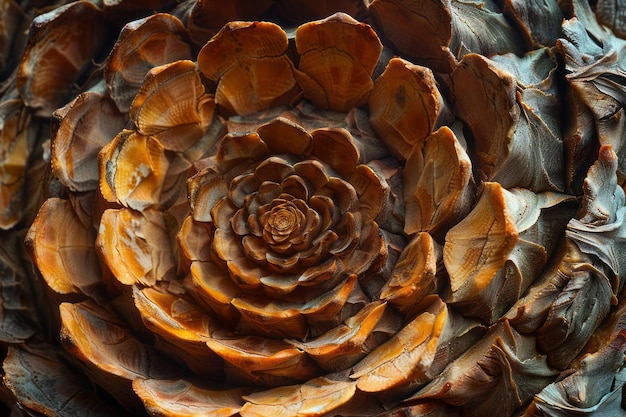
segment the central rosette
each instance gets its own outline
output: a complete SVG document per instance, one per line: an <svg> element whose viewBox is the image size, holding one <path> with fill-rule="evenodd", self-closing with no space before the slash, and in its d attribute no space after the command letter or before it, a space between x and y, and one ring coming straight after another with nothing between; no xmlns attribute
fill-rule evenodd
<svg viewBox="0 0 626 417"><path fill-rule="evenodd" d="M328 187L328 176L323 164L318 161L308 161L309 169L302 169L308 165L300 161L293 164L288 160L292 158L286 155L282 157L271 157L263 161L252 171L235 178L231 183L232 194L245 196L242 200L232 201L237 208L231 220L231 228L241 241L244 252L248 258L276 273L286 273L317 264L328 257L329 247L339 240L339 235L332 229L339 224L336 213L333 219L333 194ZM346 191L351 185L344 184ZM312 170L312 163L317 164Z"/></svg>
<svg viewBox="0 0 626 417"><path fill-rule="evenodd" d="M398 172L380 160L365 161L361 154L388 156L384 146L363 143L345 127L320 128L309 131L285 117L279 117L259 126L253 133L227 133L214 156L198 163L198 172L187 182L192 213L180 235L181 248L191 262L191 277L199 300L215 312L224 328L225 338L252 335L273 339L289 338L304 341L323 335L357 313L377 298L386 279L384 274L395 261L397 249L390 256L387 225L399 230L402 222L394 221L395 193L387 180Z"/></svg>

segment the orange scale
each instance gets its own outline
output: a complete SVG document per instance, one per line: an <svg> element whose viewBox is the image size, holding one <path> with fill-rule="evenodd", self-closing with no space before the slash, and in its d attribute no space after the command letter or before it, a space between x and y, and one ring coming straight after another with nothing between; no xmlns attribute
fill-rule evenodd
<svg viewBox="0 0 626 417"><path fill-rule="evenodd" d="M268 57L279 56L285 53L288 47L288 41L286 33L276 24L268 22L254 22L232 21L222 27L220 31L205 44L198 54L198 66L201 72L208 78L214 81L218 81L222 75L248 57Z"/></svg>
<svg viewBox="0 0 626 417"><path fill-rule="evenodd" d="M163 203L160 198L167 178L170 161L163 146L155 138L142 135L133 131L125 130L119 133L112 142L102 148L98 156L98 161L100 176L100 188L105 199L110 202L116 202L139 211L151 206L159 206Z"/></svg>
<svg viewBox="0 0 626 417"><path fill-rule="evenodd" d="M325 189L321 190L329 194L329 197L333 198L334 203L338 206L340 215L343 215L348 212L357 212L359 205L358 197L354 188L350 183L342 179L336 178L330 178L330 179Z"/></svg>
<svg viewBox="0 0 626 417"><path fill-rule="evenodd" d="M250 233L248 222L248 218L249 216L247 210L242 208L235 211L231 218L230 223L232 229L236 234L240 236L244 236L244 237Z"/></svg>
<svg viewBox="0 0 626 417"><path fill-rule="evenodd" d="M237 208L227 197L223 197L216 202L213 206L211 210L211 217L214 225L218 228L223 230L227 230L231 229L232 225L232 217L235 215Z"/></svg>
<svg viewBox="0 0 626 417"><path fill-rule="evenodd" d="M367 25L359 22L344 13L337 13L323 20L304 24L297 29L295 39L297 51L301 55L296 76L306 98L308 98L318 107L345 112L354 107L364 104L373 85L371 74L382 50L382 45L373 29Z"/></svg>
<svg viewBox="0 0 626 417"><path fill-rule="evenodd" d="M347 178L353 172L360 160L360 154L353 137L346 129L340 128L321 128L312 132L313 142L313 147L312 156L314 156L334 169L340 177Z"/></svg>
<svg viewBox="0 0 626 417"><path fill-rule="evenodd" d="M309 247L311 242L311 237L309 233L298 233L293 237L289 240L289 244L293 251L299 252Z"/></svg>
<svg viewBox="0 0 626 417"><path fill-rule="evenodd" d="M322 195L313 195L309 200L309 205L320 217L321 222L320 226L320 230L326 230L338 221L339 217L339 211L330 197Z"/></svg>
<svg viewBox="0 0 626 417"><path fill-rule="evenodd" d="M305 381L319 375L319 369L310 359L306 353L285 341L277 339L271 339L252 336L233 338L213 338L206 342L208 346L225 360L248 375L254 381L264 377L281 376L281 385L295 380Z"/></svg>
<svg viewBox="0 0 626 417"><path fill-rule="evenodd" d="M98 170L97 155L101 148L112 140L123 128L127 121L127 117L118 111L113 101L109 98L95 92L86 92L79 95L71 102L53 113L53 119L59 126L53 133L51 152L51 166L56 177L67 187L74 191L82 192L96 189L98 185ZM4 132L9 132L5 125Z"/></svg>
<svg viewBox="0 0 626 417"><path fill-rule="evenodd" d="M205 167L191 178L187 180L187 189L188 199L194 220L208 222L213 220L211 212L214 206L223 198L228 195L228 185L221 175L216 172L212 167Z"/></svg>
<svg viewBox="0 0 626 417"><path fill-rule="evenodd" d="M313 286L320 287L325 287L329 285L333 285L341 276L341 267L336 258L331 258L323 262L317 262L310 265L303 271L299 274L298 283L301 286L309 287Z"/></svg>
<svg viewBox="0 0 626 417"><path fill-rule="evenodd" d="M247 174L238 175L229 182L229 191L228 196L232 203L237 207L243 207L246 196L250 195L252 193L257 191L261 183L254 173L245 173Z"/></svg>
<svg viewBox="0 0 626 417"><path fill-rule="evenodd" d="M217 228L214 233L213 243L212 247L215 254L221 259L227 262L241 257L243 253L240 244L239 237L229 228Z"/></svg>
<svg viewBox="0 0 626 417"><path fill-rule="evenodd" d="M289 161L281 157L272 156L259 164L256 168L254 174L259 181L269 181L279 183L285 178L289 176L294 172L293 167Z"/></svg>
<svg viewBox="0 0 626 417"><path fill-rule="evenodd" d="M316 107L341 112L347 112L351 109L365 104L374 85L371 76L360 63L355 61L349 54L334 48L310 51L301 56L298 69L294 76L303 92L304 97L312 102Z"/></svg>
<svg viewBox="0 0 626 417"><path fill-rule="evenodd" d="M211 238L213 231L208 223L195 221L190 215L183 222L178 234L177 235L177 242L179 247L181 258L183 258L187 269L193 261L206 261L210 259Z"/></svg>
<svg viewBox="0 0 626 417"><path fill-rule="evenodd" d="M445 105L432 71L428 68L413 64L400 58L393 58L389 62L385 70L376 80L368 102L370 113L370 123L379 138L383 140L392 153L398 160L403 161L407 158L414 145L426 138L435 128Z"/></svg>
<svg viewBox="0 0 626 417"><path fill-rule="evenodd" d="M339 237L337 241L333 242L329 252L337 256L341 256L349 252L359 241L361 233L361 225L352 213L348 212L341 219L333 229Z"/></svg>
<svg viewBox="0 0 626 417"><path fill-rule="evenodd" d="M246 59L229 69L219 80L215 95L216 102L222 109L225 115L240 115L245 116L272 108L292 104L297 98L300 92L300 88L296 82L293 63L286 55L282 56Z"/></svg>
<svg viewBox="0 0 626 417"><path fill-rule="evenodd" d="M318 160L306 160L295 164L294 165L294 170L297 175L310 183L314 190L318 190L328 183L329 178L325 168Z"/></svg>
<svg viewBox="0 0 626 417"><path fill-rule="evenodd" d="M349 179L350 184L354 187L359 199L359 211L362 216L361 221L365 223L373 221L388 203L390 188L388 183L377 175L373 169L366 165L359 165Z"/></svg>
<svg viewBox="0 0 626 417"><path fill-rule="evenodd" d="M36 265L46 283L51 289L60 294L79 293L90 293L89 288L96 288L102 284L102 273L99 266L98 259L94 246L94 235L93 230L87 228L80 222L69 201L56 198L50 198L44 202L28 232L25 242Z"/></svg>
<svg viewBox="0 0 626 417"><path fill-rule="evenodd" d="M344 261L353 273L360 275L368 271L379 271L387 259L388 251L387 243L382 236L381 231L375 221L364 225L358 246L348 253L348 255ZM377 282L362 282L363 285L375 285L377 288L365 288L369 294L379 294L381 288Z"/></svg>
<svg viewBox="0 0 626 417"><path fill-rule="evenodd" d="M316 264L327 255L334 242L338 240L337 234L331 230L327 230L313 240L312 246L308 249L299 253L300 261L301 265L305 267L309 267Z"/></svg>
<svg viewBox="0 0 626 417"><path fill-rule="evenodd" d="M241 257L231 260L227 262L227 267L230 274L230 279L238 286L247 291L257 289L261 287L260 278L268 273L265 268L259 266L249 259L242 253Z"/></svg>
<svg viewBox="0 0 626 417"><path fill-rule="evenodd" d="M345 52L360 62L369 74L373 71L378 61L382 49L382 45L375 31L368 25L360 22L345 13L336 13L324 19L304 24L299 27L296 32L296 45L299 53L302 54L306 51L325 48L335 48Z"/></svg>
<svg viewBox="0 0 626 417"><path fill-rule="evenodd" d="M222 140L215 156L216 165L220 173L226 173L242 163L242 162L263 160L271 155L270 150L257 133L250 133L238 134L228 133Z"/></svg>
<svg viewBox="0 0 626 417"><path fill-rule="evenodd" d="M270 271L278 273L286 273L292 270L298 266L299 256L296 254L290 257L284 257L276 256L270 252L266 253L266 258L268 262L267 267Z"/></svg>
<svg viewBox="0 0 626 417"><path fill-rule="evenodd" d="M337 372L348 368L354 365L370 351L372 345L376 345L377 328L382 321L390 321L387 317L388 310L385 303L373 302L364 307L355 315L349 318L345 322L321 335L302 343L294 344L309 354L319 366L327 372Z"/></svg>
<svg viewBox="0 0 626 417"><path fill-rule="evenodd" d="M154 135L165 131L168 140L162 142L167 148L176 151L185 151L196 143L201 137L204 131L213 120L214 108L213 100L207 95L195 65L192 61L181 60L172 63L153 68L148 73L130 108L130 116L141 133L148 135ZM176 134L172 135L167 130L175 129ZM182 135L186 132L196 134ZM196 132L190 127L197 127Z"/></svg>
<svg viewBox="0 0 626 417"><path fill-rule="evenodd" d="M241 290L230 278L226 269L212 262L202 262L194 261L191 266L191 279L193 287L193 295L196 299L215 313L221 325L226 326L236 323L239 317L238 313L231 304L232 300L241 294Z"/></svg>
<svg viewBox="0 0 626 417"><path fill-rule="evenodd" d="M261 278L261 282L263 285L264 294L272 298L281 298L291 293L299 287L299 283L300 275L296 274L270 274Z"/></svg>
<svg viewBox="0 0 626 417"><path fill-rule="evenodd" d="M242 396L250 393L251 388L221 389L206 389L195 381L193 383L182 379L137 379L133 381L133 390L142 401L148 413L155 416L173 416L184 417L192 414L216 417L230 417L238 414L244 404Z"/></svg>
<svg viewBox="0 0 626 417"><path fill-rule="evenodd" d="M296 198L304 201L308 200L309 192L308 185L306 181L296 175L290 175L281 182L281 186L284 192L291 195Z"/></svg>
<svg viewBox="0 0 626 417"><path fill-rule="evenodd" d="M284 117L279 117L271 121L258 127L257 131L269 148L273 154L308 155L311 149L311 135L301 126Z"/></svg>
<svg viewBox="0 0 626 417"><path fill-rule="evenodd" d="M251 233L252 234L257 237L261 237L263 234L263 227L261 222L256 214L252 214L248 216L248 222L247 224Z"/></svg>
<svg viewBox="0 0 626 417"><path fill-rule="evenodd" d="M184 361L187 366L199 375L214 375L222 371L223 363L220 357L210 350L206 345L206 339L218 325L206 312L190 301L156 288L145 288L140 290L134 285L133 294L135 306L147 328L158 336L157 346L173 354Z"/></svg>
<svg viewBox="0 0 626 417"><path fill-rule="evenodd" d="M259 187L258 192L255 199L253 204L249 204L249 212L255 212L259 206L271 203L274 199L279 198L283 190L280 184L270 181L263 181Z"/></svg>
<svg viewBox="0 0 626 417"><path fill-rule="evenodd" d="M146 286L152 286L158 281L175 279L176 271L176 260L173 255L171 238L169 234L163 212L153 210L141 212L123 208L121 209L108 209L103 213L95 245L101 257L113 274L122 284L129 285L140 283Z"/></svg>
<svg viewBox="0 0 626 417"><path fill-rule="evenodd" d="M314 236L317 236L321 229L321 219L319 214L314 210L310 208L307 208L305 216L305 221L302 226L302 233Z"/></svg>
<svg viewBox="0 0 626 417"><path fill-rule="evenodd" d="M304 339L308 333L308 327L306 322L296 305L277 301L275 302L268 302L265 298L261 299L243 298L235 298L232 303L235 308L240 312L241 316L239 327L245 332L250 331L268 337L277 338L275 337Z"/></svg>
<svg viewBox="0 0 626 417"><path fill-rule="evenodd" d="M120 111L125 112L129 110L132 99L144 80L148 68L180 60L191 59L191 49L186 39L185 29L180 20L170 14L158 13L148 17L130 22L122 30L105 64L103 73L110 95L115 102Z"/></svg>
<svg viewBox="0 0 626 417"><path fill-rule="evenodd" d="M246 256L258 263L265 264L266 262L266 254L268 249L263 239L256 236L247 235L242 238L242 242L243 250Z"/></svg>
<svg viewBox="0 0 626 417"><path fill-rule="evenodd" d="M350 297L354 295L352 302L356 300L368 302L370 300L361 300L362 293L358 285L358 280L356 274L352 274L342 281L335 287L325 292L320 296L304 303L300 308L300 312L304 316L313 335L318 335L325 331L335 327L343 321L348 316L352 315L353 311L349 308L344 311L344 307L348 307Z"/></svg>

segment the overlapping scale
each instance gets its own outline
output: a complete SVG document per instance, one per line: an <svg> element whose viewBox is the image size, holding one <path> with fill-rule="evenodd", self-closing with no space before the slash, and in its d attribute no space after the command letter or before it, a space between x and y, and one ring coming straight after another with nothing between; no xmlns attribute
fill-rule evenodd
<svg viewBox="0 0 626 417"><path fill-rule="evenodd" d="M367 25L360 23L344 13L337 13L325 19L301 25L296 31L295 40L297 50L300 56L296 78L306 97L317 107L344 112L366 102L373 85L371 75L383 47L374 31Z"/></svg>
<svg viewBox="0 0 626 417"><path fill-rule="evenodd" d="M38 16L34 19L29 32L29 40L19 66L16 81L17 88L26 105L37 110L39 114L49 116L58 107L65 103L72 88L93 61L98 58L107 42L110 28L99 8L88 1L78 1L63 6Z"/></svg>
<svg viewBox="0 0 626 417"><path fill-rule="evenodd" d="M111 99L96 92L84 92L74 100L52 114L56 125L51 153L51 165L56 177L68 188L78 192L91 191L96 189L99 181L97 155L101 148L110 142L126 124L128 119L125 115L119 112Z"/></svg>
<svg viewBox="0 0 626 417"><path fill-rule="evenodd" d="M179 60L191 59L191 48L187 40L187 34L180 20L169 14L157 13L150 16L130 22L123 27L116 42L109 55L104 67L104 76L110 96L121 112L128 112L136 94L143 83L146 75L151 68Z"/></svg>
<svg viewBox="0 0 626 417"><path fill-rule="evenodd" d="M288 45L287 36L278 25L267 22L239 22L227 23L220 31L205 44L198 56L198 67L207 78L217 83L215 98L217 104L229 115L235 114L246 115L273 107L288 104L295 99L299 91L294 75L294 65L286 54Z"/></svg>

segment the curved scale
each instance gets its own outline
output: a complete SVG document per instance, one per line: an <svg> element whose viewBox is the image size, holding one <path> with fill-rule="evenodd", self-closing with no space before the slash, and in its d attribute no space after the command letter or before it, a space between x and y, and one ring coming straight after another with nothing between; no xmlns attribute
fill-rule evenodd
<svg viewBox="0 0 626 417"><path fill-rule="evenodd" d="M17 88L26 105L35 109L42 115L48 116L65 102L68 93L76 81L98 56L108 40L110 29L100 9L91 3L84 1L79 1L62 6L38 16L33 20L29 33L28 43L18 69L16 81Z"/></svg>
<svg viewBox="0 0 626 417"><path fill-rule="evenodd" d="M105 63L103 76L106 82L109 93L121 112L128 112L134 97L143 82L146 75L151 68L180 60L191 59L191 50L185 29L179 19L169 14L157 13L150 16L127 23L122 29Z"/></svg>
<svg viewBox="0 0 626 417"><path fill-rule="evenodd" d="M300 55L296 78L306 98L312 101L314 106L337 111L346 112L352 108L365 104L373 84L371 76L382 49L382 45L376 34L368 25L361 23L344 13L337 13L325 19L304 24L296 30L295 40L297 51Z"/></svg>
<svg viewBox="0 0 626 417"><path fill-rule="evenodd" d="M414 146L426 138L440 125L445 122L449 112L434 78L432 71L428 68L413 64L400 58L391 58L384 71L375 81L368 103L370 112L369 121L373 129L381 140L386 144L392 154L400 161L405 161Z"/></svg>
<svg viewBox="0 0 626 417"><path fill-rule="evenodd" d="M169 380L149 379L138 379L133 380L133 388L145 406L147 411L153 415L165 415L173 417L191 417L201 415L220 417L229 417L238 415L244 403L242 396L248 394L251 389L245 388L223 389L209 389L190 381L182 379Z"/></svg>
<svg viewBox="0 0 626 417"><path fill-rule="evenodd" d="M79 220L69 201L56 198L52 198L45 201L40 210L26 237L26 244L30 251L33 259L48 286L53 290L61 294L78 293L90 294L102 284L102 274L97 259L94 242L95 235L93 230L84 226Z"/></svg>
<svg viewBox="0 0 626 417"><path fill-rule="evenodd" d="M96 190L99 181L97 156L102 147L111 142L127 123L127 117L118 111L111 99L98 93L92 92L85 92L76 97L73 101L53 113L53 118L58 125L52 139L51 156L51 166L56 177L67 187L74 191L80 192Z"/></svg>
<svg viewBox="0 0 626 417"><path fill-rule="evenodd" d="M116 278L125 285L132 285L138 283L148 286L153 286L157 281L170 280L175 276L176 268L176 262L173 255L171 238L168 232L163 213L156 211L137 212L126 208L120 209L108 209L103 214L95 244L101 257Z"/></svg>

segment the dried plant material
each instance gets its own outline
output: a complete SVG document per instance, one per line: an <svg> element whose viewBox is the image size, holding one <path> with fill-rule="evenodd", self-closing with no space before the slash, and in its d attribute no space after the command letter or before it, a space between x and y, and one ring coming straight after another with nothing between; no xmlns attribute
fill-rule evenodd
<svg viewBox="0 0 626 417"><path fill-rule="evenodd" d="M102 13L96 6L86 1L79 1L55 9L47 13L38 16L33 20L29 33L29 40L18 69L16 84L21 97L27 106L36 109L40 114L48 116L66 101L72 86L98 55L106 43L109 29Z"/></svg>
<svg viewBox="0 0 626 417"><path fill-rule="evenodd" d="M171 151L186 153L201 139L213 119L215 107L213 96L206 94L195 65L192 61L180 60L173 63L153 68L147 74L141 87L135 96L130 107L130 117L140 134L156 137L164 148ZM202 156L203 150L189 156L192 160ZM174 100L178 103L175 107L168 104Z"/></svg>
<svg viewBox="0 0 626 417"><path fill-rule="evenodd" d="M492 323L508 310L533 282L545 265L554 245L551 241L552 233L561 234L569 218L567 205L561 204L572 200L570 196L550 192L539 194L523 189L504 190L498 183L483 183L483 189L478 202L469 214L448 232L443 251L443 259L450 278L450 295L445 299L466 314ZM569 207L569 215L573 215L573 207ZM561 208L551 209L559 204Z"/></svg>
<svg viewBox="0 0 626 417"><path fill-rule="evenodd" d="M14 226L22 219L25 201L25 188L27 164L34 147L34 139L32 129L28 127L31 122L31 114L24 106L22 100L6 100L0 104L0 229L7 230Z"/></svg>
<svg viewBox="0 0 626 417"><path fill-rule="evenodd" d="M626 382L626 372L624 368L624 355L626 351L626 332L622 330L611 338L611 343L601 350L584 356L578 368L558 381L549 385L536 395L531 406L525 415L566 417L572 415L621 415L624 411L621 405L623 387Z"/></svg>
<svg viewBox="0 0 626 417"><path fill-rule="evenodd" d="M286 54L288 45L287 35L278 25L266 22L240 22L229 22L203 47L198 56L198 67L204 76L218 84L214 99L227 115L235 114L246 115L289 103L296 97L299 91L294 75L295 67Z"/></svg>
<svg viewBox="0 0 626 417"><path fill-rule="evenodd" d="M368 356L353 367L353 372L350 377L356 380L358 389L367 392L379 392L411 385L422 386L437 376L446 366L474 343L483 334L483 328L475 321L469 320L451 311L437 295L432 295L425 298L418 309L422 313L401 329L388 341L374 349Z"/></svg>
<svg viewBox="0 0 626 417"><path fill-rule="evenodd" d="M533 49L539 48L544 46L553 47L556 41L562 34L560 27L564 16L559 4L559 0L505 0L503 6L503 11L504 15L512 19L520 29L520 33L524 38L527 44Z"/></svg>
<svg viewBox="0 0 626 417"><path fill-rule="evenodd" d="M175 367L157 354L153 349L137 340L118 316L111 311L90 301L86 301L76 304L64 303L59 306L61 317L61 340L66 350L82 363L88 374L93 380L106 388L125 408L139 412L143 407L132 391L131 384L134 379L141 378L168 379L176 375Z"/></svg>
<svg viewBox="0 0 626 417"><path fill-rule="evenodd" d="M437 275L437 266L441 263L442 257L441 247L432 238L428 233L423 232L417 234L407 245L402 252L395 265L386 284L381 291L380 298L386 301L396 309L408 316L413 316L419 312L420 302L428 295L436 292L439 286Z"/></svg>
<svg viewBox="0 0 626 417"><path fill-rule="evenodd" d="M305 97L319 108L345 112L352 108L366 103L373 84L371 76L383 48L375 32L367 25L359 22L344 13L337 13L325 19L301 25L296 31L295 40L297 51L300 55L296 77Z"/></svg>
<svg viewBox="0 0 626 417"><path fill-rule="evenodd" d="M615 35L621 38L626 38L626 21L623 12L623 8L626 4L621 0L615 0L611 1L603 0L598 0L598 1L595 7L595 14L597 17L599 23L611 29Z"/></svg>
<svg viewBox="0 0 626 417"><path fill-rule="evenodd" d="M247 394L249 389L241 388L226 390L219 390L203 388L195 385L192 382L180 379L173 380L137 379L133 381L133 388L144 404L148 412L153 416L188 417L203 415L218 417L228 417L238 415L244 403L242 396Z"/></svg>
<svg viewBox="0 0 626 417"><path fill-rule="evenodd" d="M402 416L519 415L536 411L537 395L548 386L573 382L564 392L590 399L583 405L600 410L622 394L623 342L610 355L603 354L625 322L623 223L626 207L615 149L600 144L599 122L565 77L572 74L562 44L570 42L589 65L609 59L597 51L615 40L597 23L586 0L558 1L565 15L582 21L591 46L566 23L563 33L555 1L403 0L235 1L105 0L101 10L81 2L63 6L38 1L21 3L27 20L43 11L53 37L31 37L31 50L53 46L59 51L46 59L45 71L65 75L80 67L69 84L56 86L65 94L55 115L25 106L15 82L19 71L0 73L0 108L12 109L27 133L28 150L4 165L21 177L22 217L0 234L0 343L19 354L42 339L64 347L71 368L99 398L123 408L110 414L266 416ZM52 403L66 400L64 388L54 384L32 391L8 389L10 378L19 375L22 386L32 388L61 370L20 361L26 373L6 375L0 398L17 413L44 414ZM102 51L85 54L76 34L94 13L107 22ZM611 72L608 92L619 89L621 75ZM36 354L57 363L56 349ZM589 396L588 387L595 380L604 385ZM20 29L13 32L18 44L27 38ZM83 390L64 404L77 404ZM27 253L20 245L27 228ZM5 149L16 144L10 134ZM562 126L569 141L564 149Z"/></svg>
<svg viewBox="0 0 626 417"><path fill-rule="evenodd" d="M626 149L622 140L626 127L626 118L624 114L625 90L626 80L624 76L624 57L626 53L626 40L617 38L605 27L599 25L587 2L576 2L576 16L563 24L564 37L557 44L557 49L564 58L566 73L565 77L571 90L574 106L571 113L573 117L566 138L571 178L586 172L588 166L580 163L585 160L585 154L597 150L597 142L601 145L611 145L618 158L618 180L621 184L626 176Z"/></svg>
<svg viewBox="0 0 626 417"><path fill-rule="evenodd" d="M104 417L123 414L123 410L117 404L106 401L85 376L72 366L70 361L65 352L55 347L47 345L28 345L23 347L10 347L3 363L4 383L19 400L20 407L30 413L41 415L55 415L59 416L88 415L96 417Z"/></svg>
<svg viewBox="0 0 626 417"><path fill-rule="evenodd" d="M171 240L163 213L156 211L138 212L124 208L119 210L113 209L106 210L103 215L95 244L100 255L109 268L120 282L127 285L138 283L148 286L153 286L157 281L173 279L175 272L175 262L172 250Z"/></svg>
<svg viewBox="0 0 626 417"><path fill-rule="evenodd" d="M51 154L51 165L55 175L63 185L73 191L82 192L95 190L99 184L97 155L103 146L110 142L125 125L127 121L127 117L120 113L111 99L95 92L86 92L81 94L68 104L52 113L55 126L53 136Z"/></svg>
<svg viewBox="0 0 626 417"><path fill-rule="evenodd" d="M335 379L331 376L312 379L305 384L277 388L248 395L244 397L247 401L241 411L242 417L260 417L270 415L278 417L299 416L316 416L331 413L350 401L356 392L356 382L343 380L339 378Z"/></svg>
<svg viewBox="0 0 626 417"><path fill-rule="evenodd" d="M440 128L429 136L421 143L414 147L407 159L404 173L405 233L409 235L418 232L427 232L434 236L441 236L452 226L468 214L475 203L476 186L473 179L470 159L451 129L445 126Z"/></svg>
<svg viewBox="0 0 626 417"><path fill-rule="evenodd" d="M271 386L288 385L309 380L319 374L319 369L307 354L286 341L280 339L266 338L255 336L223 336L214 333L212 338L207 341L208 347L235 368L226 374L228 378L249 384Z"/></svg>
<svg viewBox="0 0 626 417"><path fill-rule="evenodd" d="M191 48L188 42L185 30L180 20L169 14L157 13L151 16L128 23L122 29L116 42L107 59L104 69L104 77L110 95L121 112L127 112L146 75L151 68L179 60L191 59Z"/></svg>
<svg viewBox="0 0 626 417"><path fill-rule="evenodd" d="M590 170L584 185L585 192L583 208L579 218L570 220L567 226L564 246L553 260L551 265L533 285L526 296L520 299L508 315L516 327L525 332L536 332L538 345L547 352L549 363L557 369L565 369L582 349L608 313L611 305L617 303L617 296L623 287L621 272L624 268L623 249L624 242L623 227L626 210L624 203L624 191L616 183L617 156L606 146L601 149L599 159Z"/></svg>
<svg viewBox="0 0 626 417"><path fill-rule="evenodd" d="M169 206L180 196L180 186L184 178L179 175L168 175L172 157L159 141L154 136L145 136L130 130L122 130L115 138L101 149L98 158L100 189L104 198L111 203L117 203L136 210L142 210L150 207Z"/></svg>
<svg viewBox="0 0 626 417"><path fill-rule="evenodd" d="M26 237L26 243L31 252L32 257L47 285L55 291L62 294L76 293L91 294L95 296L94 292L101 284L102 277L94 246L95 235L94 230L87 228L78 218L68 200L50 198L44 203L39 212Z"/></svg>
<svg viewBox="0 0 626 417"><path fill-rule="evenodd" d="M425 67L418 66L399 58L392 58L389 62L381 76L376 79L368 103L370 114L369 121L377 135L386 141L393 155L400 161L406 160L416 144L420 143L442 124L449 121L449 112L431 70Z"/></svg>
<svg viewBox="0 0 626 417"><path fill-rule="evenodd" d="M475 54L466 55L451 75L451 85L458 114L472 134L473 144L469 149L474 158L473 166L479 181L498 181L504 188L521 187L537 192L546 191L563 191L565 186L563 154L563 143L561 139L558 98L554 76L557 62L548 49L544 48L529 53L519 58L511 54L489 58ZM528 152L529 146L533 147L533 152Z"/></svg>
<svg viewBox="0 0 626 417"><path fill-rule="evenodd" d="M416 62L427 66L438 72L449 73L455 67L458 60L468 53L476 53L488 56L494 54L511 52L520 54L524 51L520 39L506 19L498 5L494 1L454 0L374 0L368 8L376 27L389 42L392 47L403 55Z"/></svg>
<svg viewBox="0 0 626 417"><path fill-rule="evenodd" d="M319 336L303 342L291 341L294 345L307 353L324 370L329 373L336 372L346 369L355 364L372 350L372 346L377 346L383 340L394 334L401 326L400 317L381 303L370 303L353 316L349 318L342 324Z"/></svg>
<svg viewBox="0 0 626 417"><path fill-rule="evenodd" d="M216 354L207 347L206 342L211 332L220 327L208 314L191 300L168 292L168 286L156 286L140 289L134 285L133 290L134 304L145 326L156 335L158 348L181 359L196 374L206 376L214 376L222 372L223 362Z"/></svg>
<svg viewBox="0 0 626 417"><path fill-rule="evenodd" d="M509 326L505 319L493 327L488 334L472 346L460 357L449 365L440 375L409 399L411 400L440 399L451 405L461 407L461 415L466 416L503 415L511 415L513 411L532 398L534 393L544 388L555 378L556 372L548 367L545 356L538 353L532 336L521 335Z"/></svg>

